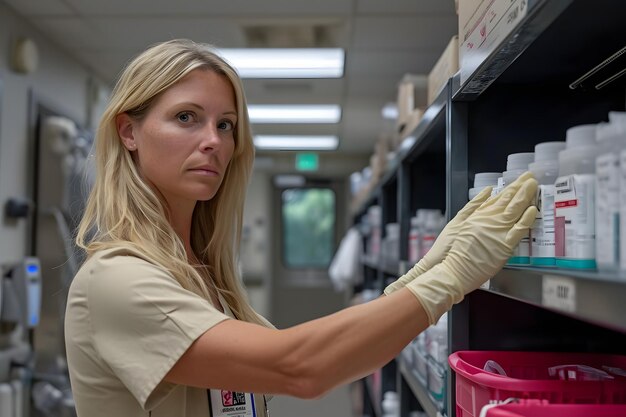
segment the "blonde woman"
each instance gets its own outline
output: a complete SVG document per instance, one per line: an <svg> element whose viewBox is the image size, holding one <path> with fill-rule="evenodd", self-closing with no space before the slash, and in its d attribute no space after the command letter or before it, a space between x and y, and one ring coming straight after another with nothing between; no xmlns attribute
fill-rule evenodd
<svg viewBox="0 0 626 417"><path fill-rule="evenodd" d="M266 394L285 394L303 398L318 397L335 386L362 377L389 361L414 337L492 275L504 264L519 240L534 220L536 210L530 206L537 183L525 174L496 198L487 200L488 189L469 203L445 229L432 251L413 270L386 289L386 297L287 329L277 330L252 310L246 298L235 269L246 187L251 171L254 153L243 90L236 72L207 46L181 39L152 46L130 63L120 77L101 121L96 140L97 177L78 231L77 242L89 255L71 285L67 306L65 332L70 378L79 417L135 417L266 416Z"/></svg>

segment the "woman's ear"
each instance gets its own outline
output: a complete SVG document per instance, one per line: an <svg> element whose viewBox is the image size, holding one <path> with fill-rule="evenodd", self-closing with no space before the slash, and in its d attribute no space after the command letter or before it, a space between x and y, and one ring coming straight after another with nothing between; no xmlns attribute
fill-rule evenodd
<svg viewBox="0 0 626 417"><path fill-rule="evenodd" d="M124 147L130 151L135 151L137 147L133 133L134 122L127 113L121 113L116 116L116 126L118 134L122 141Z"/></svg>

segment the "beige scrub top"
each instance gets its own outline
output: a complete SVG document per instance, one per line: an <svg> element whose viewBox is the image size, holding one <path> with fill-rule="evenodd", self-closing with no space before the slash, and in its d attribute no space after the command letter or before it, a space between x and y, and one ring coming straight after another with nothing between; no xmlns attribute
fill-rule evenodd
<svg viewBox="0 0 626 417"><path fill-rule="evenodd" d="M120 249L108 249L96 253L84 263L71 284L68 297L65 321L65 339L71 384L78 417L137 417L141 416L162 417L210 417L207 389L166 383L163 378L182 355L198 337L215 325L229 318L230 310L225 306L225 314L216 309L210 302L185 289L167 272L144 259L138 254ZM257 417L266 417L263 395L255 395Z"/></svg>

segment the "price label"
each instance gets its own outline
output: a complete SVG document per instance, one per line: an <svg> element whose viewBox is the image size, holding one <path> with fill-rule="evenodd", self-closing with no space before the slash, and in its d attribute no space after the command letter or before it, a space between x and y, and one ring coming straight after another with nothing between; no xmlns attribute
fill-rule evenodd
<svg viewBox="0 0 626 417"><path fill-rule="evenodd" d="M542 304L547 307L555 308L567 312L576 312L576 287L574 279L564 277L548 275L544 275L542 285Z"/></svg>

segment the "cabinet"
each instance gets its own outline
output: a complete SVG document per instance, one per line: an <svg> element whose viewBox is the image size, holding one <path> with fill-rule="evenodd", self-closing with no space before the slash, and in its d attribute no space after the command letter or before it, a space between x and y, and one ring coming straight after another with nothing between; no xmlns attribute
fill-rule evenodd
<svg viewBox="0 0 626 417"><path fill-rule="evenodd" d="M493 32L494 39L487 38L460 72L450 79L413 133L416 140L412 147L398 154L372 195L354 214L356 223L373 203L382 206L382 223L400 223L400 261L396 270L375 262L368 262L365 286L380 289L390 280L409 269L406 260L410 218L418 208L438 208L445 211L448 221L467 201L467 191L476 172L505 171L507 154L532 151L536 143L565 139L565 129L575 125L605 121L609 111L624 111L626 100L626 34L622 27L626 14L626 3L620 1L556 0L495 0L498 4L512 8L503 18L517 19L509 34ZM553 268L506 267L492 279L489 289L476 290L448 314L448 343L450 352L461 350L506 350L598 352L626 354L626 272L577 271ZM435 417L439 409L415 374L412 364L400 355L393 365L396 372L393 386L400 392L402 415L408 415L416 399L429 416ZM447 389L443 414L455 416L455 377L448 368L446 373Z"/></svg>

